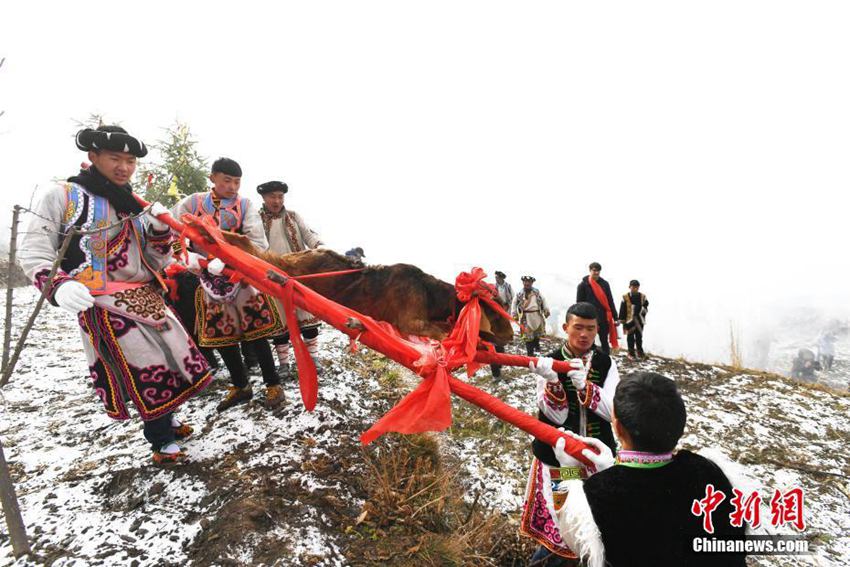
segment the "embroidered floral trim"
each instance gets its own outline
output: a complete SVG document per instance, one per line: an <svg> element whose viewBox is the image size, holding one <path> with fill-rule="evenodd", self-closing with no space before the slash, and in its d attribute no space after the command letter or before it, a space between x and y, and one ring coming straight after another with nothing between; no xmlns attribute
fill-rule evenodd
<svg viewBox="0 0 850 567"><path fill-rule="evenodd" d="M239 286L229 281L228 276L216 276L209 274L205 269L199 277L203 290L206 293L213 299L217 301L231 301L239 290Z"/></svg>
<svg viewBox="0 0 850 567"><path fill-rule="evenodd" d="M298 252L304 250L305 248L301 242L301 240L298 236L298 231L292 213L286 212L284 216L284 220L287 234L292 252Z"/></svg>
<svg viewBox="0 0 850 567"><path fill-rule="evenodd" d="M556 382L554 383L547 383L545 390L545 400L547 405L557 410L561 410L567 407L567 397L566 392L560 382Z"/></svg>
<svg viewBox="0 0 850 567"><path fill-rule="evenodd" d="M163 298L149 286L145 286L137 288L120 291L113 294L115 301L115 306L123 308L129 313L145 318L149 318L158 321L165 318L165 304Z"/></svg>

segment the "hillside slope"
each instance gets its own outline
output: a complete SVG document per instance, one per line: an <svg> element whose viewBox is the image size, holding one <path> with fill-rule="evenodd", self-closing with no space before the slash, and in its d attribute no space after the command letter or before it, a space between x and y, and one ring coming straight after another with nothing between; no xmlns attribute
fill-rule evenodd
<svg viewBox="0 0 850 567"><path fill-rule="evenodd" d="M426 436L390 436L362 450L357 437L415 383L414 376L366 348L350 354L347 340L331 329L321 333L323 367L317 411L304 413L295 382L286 383L287 405L271 414L257 401L217 415L214 408L227 382L225 372L182 413L198 432L186 446L192 462L170 470L153 467L138 421L114 423L101 412L89 385L80 340L70 315L49 307L38 320L13 380L3 391L0 431L36 557L14 561L4 528L0 534L0 564L253 565L448 565L465 563L480 565L523 565L533 546L516 534L528 463L528 437L457 399L454 405L455 424L448 432ZM849 400L845 395L795 384L781 377L653 357L639 365L617 358L622 370L653 369L675 378L686 397L689 415L684 447L700 449L712 447L739 463L763 494L798 484L806 489L808 534L816 539L816 556L794 559L793 564L848 565L850 522L847 445ZM483 368L471 381L525 411L533 411L534 377L526 369L510 369L497 381ZM32 289L16 291L16 323L23 321L36 297ZM784 565L783 558L752 558L752 565Z"/></svg>

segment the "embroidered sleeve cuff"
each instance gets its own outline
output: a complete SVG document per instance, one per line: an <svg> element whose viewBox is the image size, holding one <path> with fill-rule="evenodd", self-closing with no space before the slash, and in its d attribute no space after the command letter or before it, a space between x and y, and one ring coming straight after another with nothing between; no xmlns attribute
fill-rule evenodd
<svg viewBox="0 0 850 567"><path fill-rule="evenodd" d="M46 298L52 305L56 306L57 304L54 299L55 292L58 286L65 282L73 279L60 269L57 272L46 293ZM50 268L44 268L36 273L33 279L33 283L40 291L44 292L47 284L50 271Z"/></svg>
<svg viewBox="0 0 850 567"><path fill-rule="evenodd" d="M546 405L556 410L561 410L567 407L567 400L566 393L560 382L556 382L554 383L547 383L544 393L544 400Z"/></svg>
<svg viewBox="0 0 850 567"><path fill-rule="evenodd" d="M585 390L582 392L577 392L579 401L581 405L593 411L596 411L601 401L601 389L595 384L589 381L588 381Z"/></svg>

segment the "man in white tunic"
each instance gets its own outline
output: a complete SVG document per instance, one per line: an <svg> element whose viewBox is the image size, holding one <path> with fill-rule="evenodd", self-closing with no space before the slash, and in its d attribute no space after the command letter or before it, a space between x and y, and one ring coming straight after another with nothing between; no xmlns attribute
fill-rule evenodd
<svg viewBox="0 0 850 567"><path fill-rule="evenodd" d="M212 379L208 364L171 309L165 305L162 294L164 286L158 272L172 260L170 227L153 216L168 210L157 202L149 215L138 216L144 211L133 196L130 180L136 168L136 160L147 155L146 146L119 126L100 126L95 130L86 128L77 133L76 146L87 153L92 165L47 192L36 207L36 213L21 242L20 260L25 273L53 304L73 313L80 327L93 390L101 400L109 417L118 420L130 419L129 406L134 406L144 424L144 435L151 445L155 464L175 463L185 456L176 441L190 435L193 429L177 420L172 413L189 398L203 389ZM74 227L83 232L73 237L54 279L48 283L48 277L64 238Z"/></svg>
<svg viewBox="0 0 850 567"><path fill-rule="evenodd" d="M532 356L540 350L540 337L546 334L546 320L549 316L550 312L545 300L537 288L533 287L535 278L531 276L523 276L521 279L523 283L523 287L515 297L511 313L512 317L520 324L522 338L525 343L528 356Z"/></svg>
<svg viewBox="0 0 850 567"><path fill-rule="evenodd" d="M260 216L269 245L268 251L277 254L288 254L317 248L323 244L318 235L304 221L300 215L284 206L285 195L288 191L288 184L275 180L258 185L257 191L262 196L264 203L260 210ZM299 324L299 329L309 353L315 361L318 348L319 320L311 314L300 309L296 309L296 314ZM273 338L280 365L279 373L283 377L290 376L290 330L285 328L285 321L283 321L284 333ZM283 313L282 305L278 305L279 312ZM317 364L317 370L321 368Z"/></svg>

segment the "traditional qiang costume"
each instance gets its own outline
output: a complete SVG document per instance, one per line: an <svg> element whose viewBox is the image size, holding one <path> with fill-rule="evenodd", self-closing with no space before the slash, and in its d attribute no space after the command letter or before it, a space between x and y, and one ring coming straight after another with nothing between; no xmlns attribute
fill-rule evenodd
<svg viewBox="0 0 850 567"><path fill-rule="evenodd" d="M247 374L243 365L239 344L243 341L251 342L260 364L264 381L267 387L276 387L274 397L282 396L279 386L280 380L277 374L267 338L280 334L282 322L277 307L270 297L244 282L233 282L225 275L215 275L204 269L199 273L200 285L196 292L196 329L200 346L217 348L229 371L234 388L219 406L220 411L252 396ZM259 214L251 201L243 197L221 199L212 191L188 195L175 206L172 214L178 219L185 214L210 217L223 231L236 232L247 236L258 249L266 250L268 245ZM242 171L237 162L222 157L213 164L213 173L219 172L241 178Z"/></svg>
<svg viewBox="0 0 850 567"><path fill-rule="evenodd" d="M132 402L144 423L144 432L155 452L190 433L191 429L172 418L172 412L209 383L211 376L207 363L173 311L165 305L159 271L172 261L171 231L156 232L145 217L129 218L142 212L142 208L133 197L131 187L114 185L92 165L44 195L21 242L20 259L24 271L39 289L43 290L65 234L74 226L85 234L74 236L45 297L56 306L55 293L66 282L75 281L84 284L94 298L94 306L80 312L78 317L92 385L110 417L121 421L130 417L127 402ZM98 130L84 129L77 134L76 143L80 150L125 152L141 158L147 153L146 146L118 127L102 127Z"/></svg>
<svg viewBox="0 0 850 567"><path fill-rule="evenodd" d="M623 295L620 307L619 317L623 324L624 332L627 336L628 351L631 356L640 358L644 357L644 353L642 339L642 335L645 324L648 307L648 301L644 293L637 292L630 292ZM631 280L630 285L640 286L638 280Z"/></svg>
<svg viewBox="0 0 850 567"><path fill-rule="evenodd" d="M588 368L585 389L578 393L566 373L558 373L558 382L548 382L544 377L538 377L537 390L538 419L556 428L564 428L581 436L598 438L615 451L616 444L610 424L614 393L619 382L619 373L615 362L606 354L594 347L582 357L574 356L566 345L547 356L561 362L579 357ZM567 494L557 490L560 483L566 480L587 478L587 471L582 467L561 467L550 445L535 439L532 444L533 457L526 493L526 499L521 520L520 533L533 539L553 553L566 558L576 558L575 553L566 544L558 526L558 516Z"/></svg>
<svg viewBox="0 0 850 567"><path fill-rule="evenodd" d="M521 331L521 337L526 344L527 354L532 357L540 348L540 337L546 334L546 319L550 314L544 298L537 288L527 290L523 287L516 295L514 300L511 314L519 323ZM522 276L522 282L530 281L534 282L535 278L528 276Z"/></svg>
<svg viewBox="0 0 850 567"><path fill-rule="evenodd" d="M274 214L263 205L259 212L265 234L268 240L268 251L277 254L286 254L315 249L323 244L316 232L312 230L296 212L284 208ZM296 307L296 315L304 342L310 355L315 359L318 351L318 339L320 320L306 311ZM273 342L280 364L280 372L284 377L289 375L290 361L290 331L282 320L283 333L273 338ZM288 185L280 181L270 181L257 186L257 192L261 195L276 192L288 193ZM275 297L279 313L283 313L283 307Z"/></svg>

